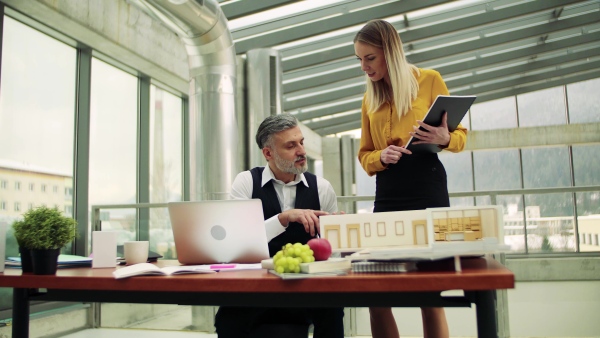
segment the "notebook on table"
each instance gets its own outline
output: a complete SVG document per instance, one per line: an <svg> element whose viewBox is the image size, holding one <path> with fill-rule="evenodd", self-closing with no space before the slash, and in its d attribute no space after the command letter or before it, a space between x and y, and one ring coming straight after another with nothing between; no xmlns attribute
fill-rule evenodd
<svg viewBox="0 0 600 338"><path fill-rule="evenodd" d="M229 200L182 202L171 202L167 204L173 232L176 252L179 262L186 265L225 263L259 263L264 259L269 258L268 245L264 223L262 203L258 198L249 200Z"/></svg>

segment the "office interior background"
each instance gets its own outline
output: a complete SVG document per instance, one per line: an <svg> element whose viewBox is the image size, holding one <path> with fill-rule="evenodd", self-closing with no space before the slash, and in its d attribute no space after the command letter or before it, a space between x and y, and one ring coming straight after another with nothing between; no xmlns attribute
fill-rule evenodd
<svg viewBox="0 0 600 338"><path fill-rule="evenodd" d="M176 258L165 202L227 198L229 184L238 172L264 163L252 137L258 125L268 114L293 113L301 122L312 171L328 179L337 191L340 209L350 212L371 212L375 180L364 173L356 158L360 127L360 108L365 80L353 51L352 36L370 19L383 18L396 25L409 60L420 67L439 70L453 95L477 95L476 102L462 122L469 130L467 149L460 153L439 153L447 172L452 206L497 204L503 206L505 241L512 248L503 261L516 275L516 288L498 294L498 314L501 337L599 337L600 331L596 316L600 311L600 61L600 0L397 1L363 0L292 1L288 0L190 1L199 12L161 12L156 8L176 8L179 1L157 0L0 0L0 224L8 228L7 256L16 256L18 251L9 224L36 205L55 206L78 220L79 237L62 252L89 256L91 230L119 231L119 243L136 238L150 240L151 249L170 259ZM161 305L41 303L32 306L31 335L53 337L93 327L139 328L211 332L215 308ZM476 336L474 309L447 309L451 337ZM347 309L345 322L347 336L370 335L367 309ZM394 309L403 336L422 336L419 309ZM0 289L0 323L10 323L12 300L11 289ZM0 336L10 337L10 327L0 327ZM183 25L173 17L190 19Z"/></svg>

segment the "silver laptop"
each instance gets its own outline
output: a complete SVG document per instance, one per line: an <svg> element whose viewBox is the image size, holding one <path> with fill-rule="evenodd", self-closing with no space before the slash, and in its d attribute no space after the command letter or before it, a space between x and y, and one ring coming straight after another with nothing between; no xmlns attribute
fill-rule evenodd
<svg viewBox="0 0 600 338"><path fill-rule="evenodd" d="M264 224L262 202L258 199L250 200L228 200L184 202L168 202L168 209L171 221L177 255L179 262L186 265L222 263L259 263L264 259L269 258L268 244Z"/></svg>

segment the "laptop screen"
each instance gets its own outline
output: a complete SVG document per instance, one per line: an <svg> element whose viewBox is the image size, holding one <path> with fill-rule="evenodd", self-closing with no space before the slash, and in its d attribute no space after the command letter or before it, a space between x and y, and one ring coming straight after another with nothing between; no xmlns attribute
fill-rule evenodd
<svg viewBox="0 0 600 338"><path fill-rule="evenodd" d="M174 237L175 247L179 262L186 265L199 264L228 263L259 263L264 259L269 258L268 246L263 216L262 203L258 198L249 200L226 200L210 201L176 202L167 203Z"/></svg>

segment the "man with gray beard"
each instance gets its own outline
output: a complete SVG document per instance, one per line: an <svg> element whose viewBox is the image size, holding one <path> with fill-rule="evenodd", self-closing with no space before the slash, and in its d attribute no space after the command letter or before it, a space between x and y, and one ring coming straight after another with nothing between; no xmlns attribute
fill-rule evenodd
<svg viewBox="0 0 600 338"><path fill-rule="evenodd" d="M307 161L303 135L296 118L288 114L280 114L267 117L259 126L256 136L256 141L267 162L267 167L258 167L239 173L233 182L231 195L233 199L246 199L257 198L262 200L266 234L269 242L269 251L271 257L286 244L299 242L305 244L320 234L319 216L337 213L336 195L331 185L327 180L307 172ZM309 324L314 324L314 338L343 338L343 308L321 308L317 309L293 308L243 308L221 307L216 315L215 326L219 338L240 337L307 337Z"/></svg>

